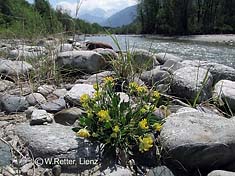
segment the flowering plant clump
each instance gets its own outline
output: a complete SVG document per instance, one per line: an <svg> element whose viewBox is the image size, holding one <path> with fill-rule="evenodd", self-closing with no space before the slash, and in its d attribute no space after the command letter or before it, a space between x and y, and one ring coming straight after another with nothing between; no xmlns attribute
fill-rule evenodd
<svg viewBox="0 0 235 176"><path fill-rule="evenodd" d="M160 96L160 92L150 90L145 86L140 86L135 82L130 82L127 88L126 94L128 95L130 101L125 101L120 97L120 93L115 92L115 79L111 77L105 77L103 84L94 84L95 94L91 97L85 94L80 97L80 101L81 105L86 112L86 113L80 120L80 126L74 129L79 137L89 138L91 140L97 141L105 145L104 149L111 149L117 158L118 156L118 151L123 151L130 155L132 152L134 147L138 146L139 152L142 153L148 151L155 146L154 134L159 134L162 126L162 121L160 121L152 113L157 109Z"/></svg>

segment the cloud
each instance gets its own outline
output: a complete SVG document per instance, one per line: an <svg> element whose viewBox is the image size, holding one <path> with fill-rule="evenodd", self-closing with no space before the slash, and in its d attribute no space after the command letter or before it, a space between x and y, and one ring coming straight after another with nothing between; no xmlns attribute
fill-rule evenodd
<svg viewBox="0 0 235 176"><path fill-rule="evenodd" d="M91 11L96 8L100 8L104 10L109 13L111 13L108 15L111 15L116 12L129 6L131 6L137 4L137 0L83 0L81 7L79 11L80 14L84 13L88 11ZM58 0L56 5L58 8L58 6L62 7L62 8L70 11L72 16L74 16L76 12L77 3L78 2L74 0L70 1L60 0L59 2Z"/></svg>

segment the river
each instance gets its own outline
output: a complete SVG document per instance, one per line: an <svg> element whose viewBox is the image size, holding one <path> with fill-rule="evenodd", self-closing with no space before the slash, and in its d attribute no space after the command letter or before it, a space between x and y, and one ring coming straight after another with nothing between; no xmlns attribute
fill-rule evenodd
<svg viewBox="0 0 235 176"><path fill-rule="evenodd" d="M117 37L119 44L124 52L128 48L138 48L143 49L150 50L156 53L165 52L170 53L183 58L183 59L200 60L205 60L218 63L221 63L235 68L235 47L216 43L210 43L191 41L182 41L171 39L168 40L164 39L160 39L146 38L141 36L121 35L117 35ZM103 42L111 44L116 50L118 49L112 40L113 39L109 36L100 35L102 36L94 36L86 37L86 40Z"/></svg>

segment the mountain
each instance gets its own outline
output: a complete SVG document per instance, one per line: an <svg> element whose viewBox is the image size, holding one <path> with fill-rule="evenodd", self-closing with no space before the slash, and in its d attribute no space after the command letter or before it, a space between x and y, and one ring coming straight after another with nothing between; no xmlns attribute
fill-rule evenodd
<svg viewBox="0 0 235 176"><path fill-rule="evenodd" d="M106 20L108 16L106 11L102 9L98 8L94 9L90 11L87 11L83 13L79 14L79 19L81 19L87 22L92 23L96 23L100 24L105 20Z"/></svg>
<svg viewBox="0 0 235 176"><path fill-rule="evenodd" d="M131 23L136 19L137 15L137 5L133 5L135 6L131 6L124 9L116 13L100 24L103 26L110 27L120 27L124 25L127 25Z"/></svg>

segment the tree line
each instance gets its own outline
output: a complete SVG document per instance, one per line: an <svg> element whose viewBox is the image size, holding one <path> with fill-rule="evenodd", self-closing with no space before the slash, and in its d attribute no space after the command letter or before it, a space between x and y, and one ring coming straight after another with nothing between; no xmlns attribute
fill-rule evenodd
<svg viewBox="0 0 235 176"><path fill-rule="evenodd" d="M70 16L69 12L59 8L57 9L53 9L50 4L47 0L35 0L33 5L29 3L25 0L0 0L0 32L1 36L14 36L20 37L20 36L24 37L26 36L30 37L51 34L59 33L63 32L70 33L76 32L77 33L90 33L90 34L102 32L103 28L97 24L90 24L82 20L73 18Z"/></svg>
<svg viewBox="0 0 235 176"><path fill-rule="evenodd" d="M199 34L222 33L235 33L235 0L139 0L138 13L138 21L141 25L141 33L160 34L170 34L174 35L193 34Z"/></svg>

